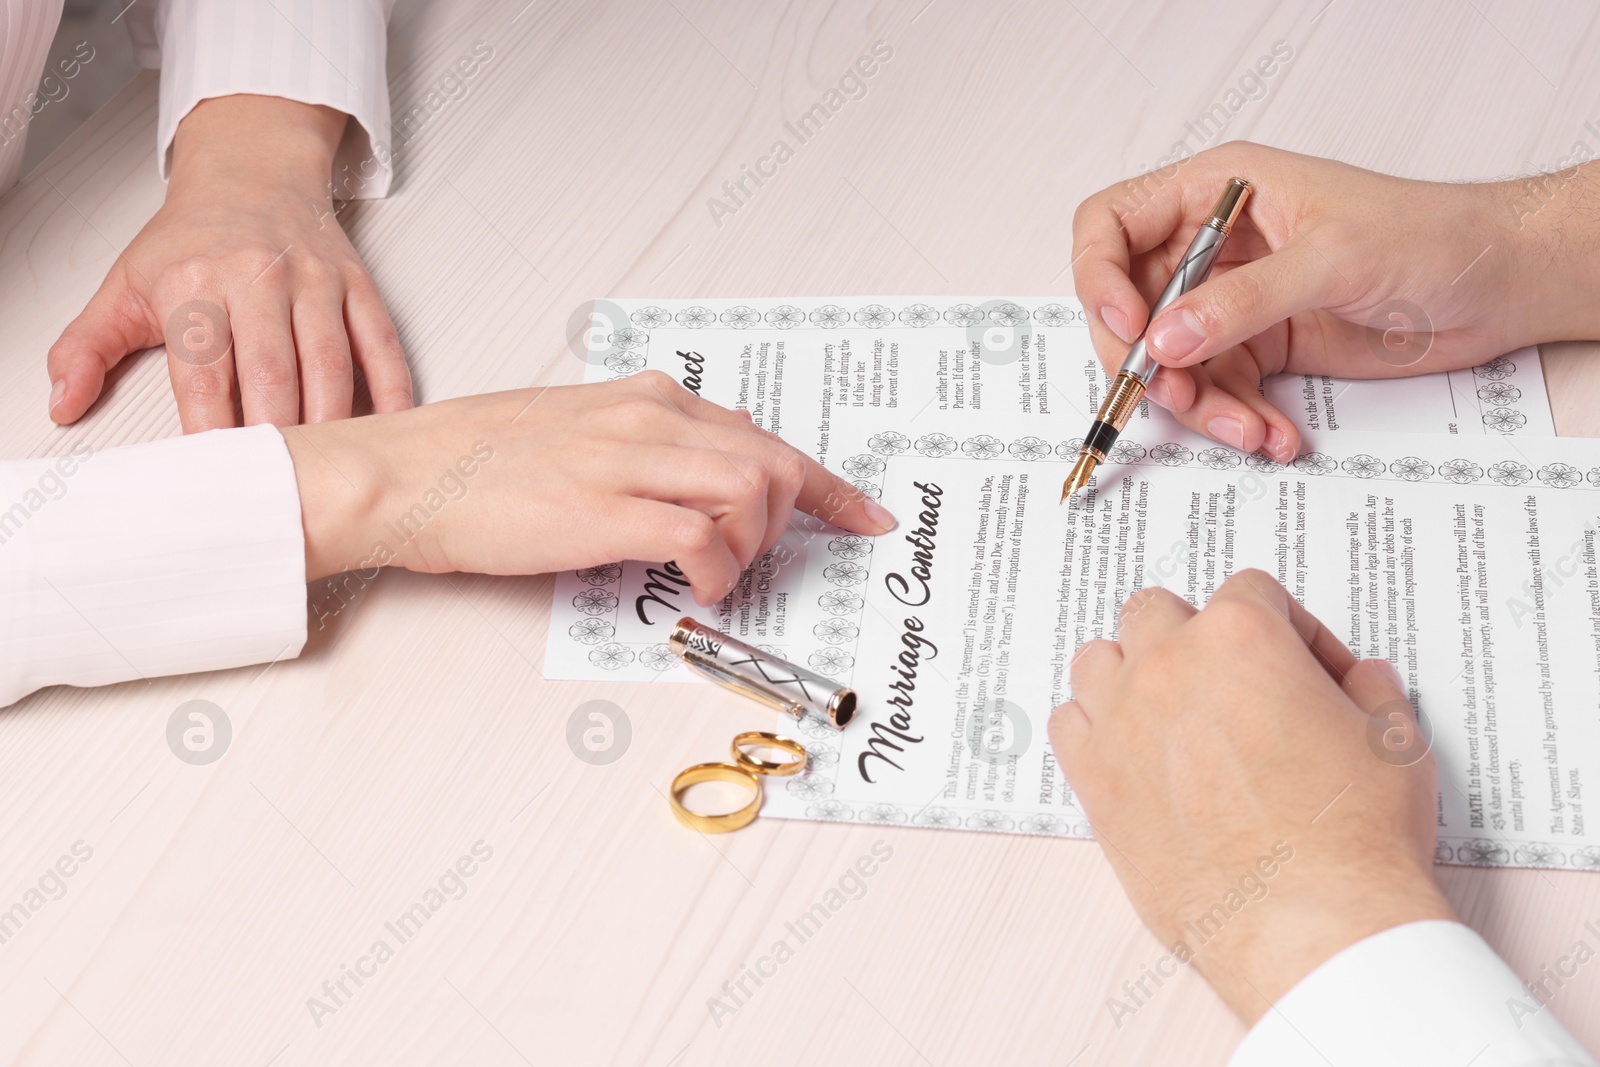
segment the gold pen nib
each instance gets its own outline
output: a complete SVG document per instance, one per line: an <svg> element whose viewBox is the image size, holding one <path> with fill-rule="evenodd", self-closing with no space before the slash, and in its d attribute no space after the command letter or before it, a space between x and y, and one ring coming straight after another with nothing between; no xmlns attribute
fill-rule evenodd
<svg viewBox="0 0 1600 1067"><path fill-rule="evenodd" d="M1076 462L1064 483L1061 499L1062 503L1085 486L1092 476L1098 462L1094 455L1088 452L1081 452Z"/></svg>

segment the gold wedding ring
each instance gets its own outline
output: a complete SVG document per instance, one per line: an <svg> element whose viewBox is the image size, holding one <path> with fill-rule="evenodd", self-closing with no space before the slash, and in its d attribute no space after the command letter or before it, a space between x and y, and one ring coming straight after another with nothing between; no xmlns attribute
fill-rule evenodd
<svg viewBox="0 0 1600 1067"><path fill-rule="evenodd" d="M747 825L755 819L762 805L763 793L758 774L741 766L717 762L694 765L680 772L673 780L669 797L674 814L683 825L703 833L722 833L734 831ZM682 795L690 786L712 781L730 782L748 787L752 795L750 800L744 807L728 813L709 815L691 811L682 803Z"/></svg>
<svg viewBox="0 0 1600 1067"><path fill-rule="evenodd" d="M679 773L673 780L669 798L675 817L686 827L704 833L724 833L739 829L754 821L763 803L762 776L787 776L799 773L807 764L808 752L798 741L760 730L739 733L732 741L731 750L735 763L710 762L694 765ZM683 802L683 795L691 786L712 781L728 782L748 787L752 793L752 799L742 808L722 814L704 814L690 810ZM770 761L746 752L748 748L775 748L792 755L792 760Z"/></svg>
<svg viewBox="0 0 1600 1067"><path fill-rule="evenodd" d="M737 765L745 770L764 775L779 777L797 774L805 768L808 754L803 746L797 741L771 733L759 731L748 731L737 735L732 741L732 754ZM776 748L788 753L795 758L773 762L746 753L746 748Z"/></svg>

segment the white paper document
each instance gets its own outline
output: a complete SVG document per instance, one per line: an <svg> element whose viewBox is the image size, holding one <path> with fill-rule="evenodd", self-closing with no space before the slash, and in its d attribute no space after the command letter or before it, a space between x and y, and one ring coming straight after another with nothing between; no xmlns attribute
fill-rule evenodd
<svg viewBox="0 0 1600 1067"><path fill-rule="evenodd" d="M812 756L807 774L769 785L765 815L1074 836L1091 833L1048 749L1048 712L1067 695L1071 652L1086 639L1115 635L1116 608L1130 590L1157 583L1201 604L1229 573L1256 566L1276 576L1358 654L1396 662L1428 724L1441 767L1440 862L1600 869L1600 835L1587 824L1585 788L1600 775L1600 442L1554 439L1536 353L1519 353L1474 370L1372 387L1286 376L1266 392L1305 424L1309 452L1287 468L1210 444L1156 410L1131 423L1089 495L1060 507L1060 484L1105 383L1075 306L1045 301L599 302L591 377L606 378L657 366L715 402L738 407L876 496L901 520L894 533L870 540L802 519L721 605L698 610L674 566L627 561L559 577L544 672L555 678L692 678L665 647L672 624L685 613L857 688L862 710L844 733L811 721L798 726ZM1432 432L1425 435L1372 432L1376 425Z"/></svg>

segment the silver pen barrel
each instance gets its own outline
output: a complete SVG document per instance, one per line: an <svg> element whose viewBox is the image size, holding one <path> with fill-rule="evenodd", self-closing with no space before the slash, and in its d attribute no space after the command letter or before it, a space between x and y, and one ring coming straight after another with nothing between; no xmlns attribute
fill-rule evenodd
<svg viewBox="0 0 1600 1067"><path fill-rule="evenodd" d="M852 719L857 708L857 693L835 681L763 651L686 616L678 622L669 637L669 649L690 666L718 683L799 720L809 713L842 730Z"/></svg>
<svg viewBox="0 0 1600 1067"><path fill-rule="evenodd" d="M1152 308L1149 317L1151 322L1181 296L1200 285L1208 275L1225 238L1225 232L1214 227L1209 219L1197 232L1183 259ZM1120 368L1122 372L1134 375L1147 385L1160 366L1149 354L1146 347L1145 335L1140 333Z"/></svg>
<svg viewBox="0 0 1600 1067"><path fill-rule="evenodd" d="M1225 240L1242 211L1251 191L1248 181L1241 178L1232 178L1210 214L1200 227L1168 283L1151 309L1147 322L1153 322L1161 313L1181 296L1202 284L1206 279ZM1140 333L1122 364L1121 372L1135 376L1147 386L1159 366L1147 352L1144 333Z"/></svg>

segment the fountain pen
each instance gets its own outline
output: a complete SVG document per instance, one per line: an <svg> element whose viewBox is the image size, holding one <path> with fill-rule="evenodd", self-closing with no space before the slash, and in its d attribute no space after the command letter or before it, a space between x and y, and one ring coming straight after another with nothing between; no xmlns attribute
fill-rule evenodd
<svg viewBox="0 0 1600 1067"><path fill-rule="evenodd" d="M1138 405L1159 365L1148 353L1142 332L1130 349L1078 451L1077 459L1063 486L1062 502L1087 484L1099 464L1105 462L1119 434ZM1175 300L1203 283L1252 190L1248 181L1237 177L1230 179L1219 201L1200 227L1172 277L1151 310L1146 326Z"/></svg>

